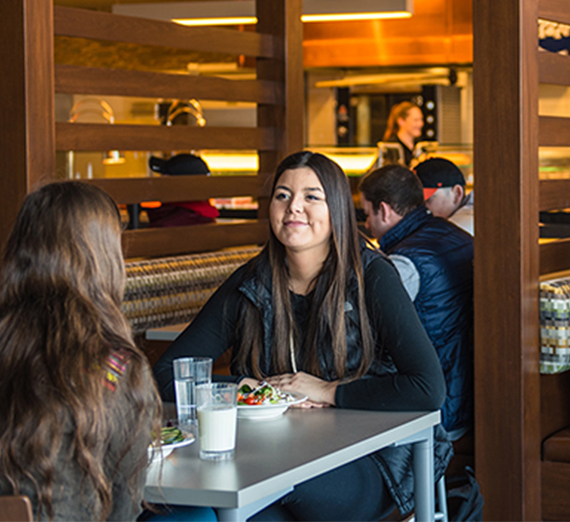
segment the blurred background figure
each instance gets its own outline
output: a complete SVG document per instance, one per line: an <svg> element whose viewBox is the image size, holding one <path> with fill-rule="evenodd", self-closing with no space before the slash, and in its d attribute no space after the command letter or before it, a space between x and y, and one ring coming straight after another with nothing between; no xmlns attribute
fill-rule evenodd
<svg viewBox="0 0 570 522"><path fill-rule="evenodd" d="M465 179L460 169L452 162L443 158L431 158L417 165L414 169L424 188L424 196L427 208L435 215L449 220L472 235L474 234L474 217L473 213L474 201L474 194L472 190L468 195L465 190Z"/></svg>
<svg viewBox="0 0 570 522"><path fill-rule="evenodd" d="M150 227L167 227L211 223L219 216L219 211L206 200L204 201L193 201L162 203L158 208L146 208ZM206 162L201 158L193 154L183 153L174 156L167 160L152 156L149 161L149 165L152 171L165 175L209 175L210 171Z"/></svg>
<svg viewBox="0 0 570 522"><path fill-rule="evenodd" d="M388 120L387 127L383 139L384 142L392 142L399 143L402 147L404 155L403 161L406 166L409 166L413 158L413 153L416 141L421 137L424 123L422 111L414 102L404 101L392 107Z"/></svg>

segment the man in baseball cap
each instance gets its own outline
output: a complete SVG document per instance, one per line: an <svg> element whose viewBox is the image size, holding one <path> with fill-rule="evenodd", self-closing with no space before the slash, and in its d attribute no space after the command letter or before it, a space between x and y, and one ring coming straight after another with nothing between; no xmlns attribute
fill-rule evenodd
<svg viewBox="0 0 570 522"><path fill-rule="evenodd" d="M463 174L455 164L445 158L431 158L417 165L414 169L424 188L424 196L427 208L436 216L446 218L473 235L473 193L466 196L465 191L465 180Z"/></svg>

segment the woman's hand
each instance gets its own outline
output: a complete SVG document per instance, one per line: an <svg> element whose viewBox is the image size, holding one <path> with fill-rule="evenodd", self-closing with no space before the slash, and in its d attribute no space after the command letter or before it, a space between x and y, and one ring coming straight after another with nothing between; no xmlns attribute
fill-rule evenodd
<svg viewBox="0 0 570 522"><path fill-rule="evenodd" d="M296 392L308 396L306 403L302 403L298 406L306 405L303 407L313 407L334 406L336 389L338 385L338 381L329 382L304 372L291 373L273 376L266 379L268 383L278 388L283 391Z"/></svg>
<svg viewBox="0 0 570 522"><path fill-rule="evenodd" d="M262 381L259 380L254 378L248 377L244 377L246 378L241 379L238 384L238 388L242 387L244 385L248 385L251 389L255 389L260 386L260 385Z"/></svg>

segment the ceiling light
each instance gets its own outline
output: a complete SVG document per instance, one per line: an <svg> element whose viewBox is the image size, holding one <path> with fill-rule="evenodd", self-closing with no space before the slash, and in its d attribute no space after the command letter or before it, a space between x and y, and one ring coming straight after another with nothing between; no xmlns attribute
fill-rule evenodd
<svg viewBox="0 0 570 522"><path fill-rule="evenodd" d="M256 24L257 20L255 13L255 2L251 0L225 1L207 2L203 1L150 4L122 4L113 6L113 13L148 18L173 21L177 23L189 26ZM413 13L413 0L341 0L303 0L303 13L301 18L303 22L348 21L407 18L411 17Z"/></svg>

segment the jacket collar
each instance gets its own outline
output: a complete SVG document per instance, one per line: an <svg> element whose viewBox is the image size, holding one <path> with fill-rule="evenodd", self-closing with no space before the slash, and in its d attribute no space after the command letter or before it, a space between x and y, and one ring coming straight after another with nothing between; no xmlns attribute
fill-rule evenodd
<svg viewBox="0 0 570 522"><path fill-rule="evenodd" d="M402 220L386 233L380 240L380 247L382 251L387 252L405 238L414 232L419 228L424 225L425 222L433 218L432 214L425 206L421 205L404 216Z"/></svg>

